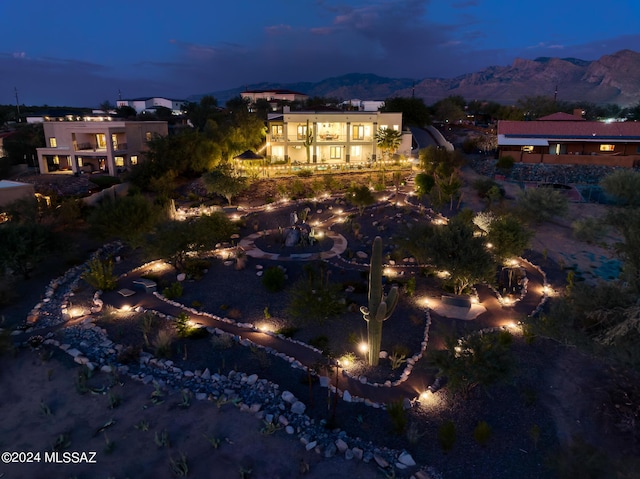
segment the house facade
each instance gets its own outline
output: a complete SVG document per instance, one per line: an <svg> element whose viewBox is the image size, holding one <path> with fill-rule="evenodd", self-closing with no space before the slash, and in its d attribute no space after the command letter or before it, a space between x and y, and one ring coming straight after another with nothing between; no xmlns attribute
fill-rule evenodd
<svg viewBox="0 0 640 479"><path fill-rule="evenodd" d="M305 94L285 89L272 89L268 90L247 90L240 93L240 94L243 99L248 99L253 105L258 100L262 99L271 102L281 102L285 101L289 102L298 101L306 101L309 97Z"/></svg>
<svg viewBox="0 0 640 479"><path fill-rule="evenodd" d="M562 113L558 113L533 121L499 121L497 130L499 157L512 156L516 162L531 163L586 165L599 165L623 167L640 166L640 122L609 122L587 121L578 116Z"/></svg>
<svg viewBox="0 0 640 479"><path fill-rule="evenodd" d="M378 130L388 128L402 132L402 141L396 153L407 157L411 156L412 136L409 131L402 131L402 114L392 113L349 111L313 112L289 111L285 108L283 113L269 115L266 152L267 161L271 164L289 163L296 165L310 164L318 169L337 168L348 165L352 167L368 166L383 159L374 136Z"/></svg>
<svg viewBox="0 0 640 479"><path fill-rule="evenodd" d="M75 173L89 173L102 171L114 176L138 163L141 154L147 150L147 142L158 136L166 136L168 132L168 124L164 121L47 121L43 123L46 146L37 150L40 173L62 172Z"/></svg>
<svg viewBox="0 0 640 479"><path fill-rule="evenodd" d="M185 101L183 100L170 99L161 97L146 97L144 98L129 99L121 100L117 100L116 105L119 108L124 106L128 106L135 109L138 114L139 114L145 111L153 111L158 107L164 107L170 109L174 115L181 115L184 110Z"/></svg>

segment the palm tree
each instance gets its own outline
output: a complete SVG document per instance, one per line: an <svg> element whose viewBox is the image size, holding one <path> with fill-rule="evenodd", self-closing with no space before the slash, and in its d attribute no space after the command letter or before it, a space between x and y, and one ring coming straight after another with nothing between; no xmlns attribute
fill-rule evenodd
<svg viewBox="0 0 640 479"><path fill-rule="evenodd" d="M384 185L384 162L390 158L397 151L401 144L402 140L402 133L398 130L387 128L381 128L375 133L374 138L378 146L383 152L382 170L383 176L383 187Z"/></svg>

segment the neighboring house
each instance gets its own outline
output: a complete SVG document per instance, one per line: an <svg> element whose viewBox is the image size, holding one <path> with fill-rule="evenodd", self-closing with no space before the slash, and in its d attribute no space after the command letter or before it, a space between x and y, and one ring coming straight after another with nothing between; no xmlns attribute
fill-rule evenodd
<svg viewBox="0 0 640 479"><path fill-rule="evenodd" d="M268 123L266 157L271 164L285 163L300 164L311 164L318 169L337 168L347 164L352 167L365 166L381 159L381 152L376 143L375 134L380 129L389 128L401 131L402 125L402 113L363 112L357 111L335 112L291 112L285 107L283 113L269 114ZM412 136L409 131L403 131L401 145L396 153L407 157L411 156Z"/></svg>
<svg viewBox="0 0 640 479"><path fill-rule="evenodd" d="M61 172L73 173L101 171L114 175L138 163L140 156L147 148L147 142L157 136L166 136L168 132L168 124L164 121L47 121L43 123L46 146L37 150L40 173Z"/></svg>
<svg viewBox="0 0 640 479"><path fill-rule="evenodd" d="M164 107L172 110L173 115L180 115L184 113L185 100L179 100L160 97L147 97L143 98L129 99L121 100L117 100L116 105L117 108L128 106L135 109L138 114L145 112L154 112L157 107Z"/></svg>
<svg viewBox="0 0 640 479"><path fill-rule="evenodd" d="M384 100L366 100L352 99L344 101L340 104L342 108L354 110L374 112L379 110L385 104Z"/></svg>
<svg viewBox="0 0 640 479"><path fill-rule="evenodd" d="M564 113L557 113L531 121L499 121L497 130L499 157L510 156L517 162L532 163L589 165L600 165L624 167L631 167L640 165L640 122L607 122L587 121L578 116Z"/></svg>
<svg viewBox="0 0 640 479"><path fill-rule="evenodd" d="M250 99L251 104L255 104L257 100L263 99L269 102L281 102L285 101L289 102L300 101L306 101L309 97L305 94L285 89L272 89L268 90L246 90L240 94L243 99Z"/></svg>

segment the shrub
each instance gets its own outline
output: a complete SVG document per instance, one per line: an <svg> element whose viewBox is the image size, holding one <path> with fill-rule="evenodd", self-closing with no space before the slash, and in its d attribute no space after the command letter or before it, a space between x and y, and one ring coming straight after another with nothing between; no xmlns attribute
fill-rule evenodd
<svg viewBox="0 0 640 479"><path fill-rule="evenodd" d="M407 422L408 421L407 414L404 408L402 399L390 402L387 406L387 412L392 422L392 426L395 433L399 435L403 434L406 428Z"/></svg>
<svg viewBox="0 0 640 479"><path fill-rule="evenodd" d="M189 278L197 279L201 279L210 266L210 262L204 259L192 258L187 258L184 263L184 271Z"/></svg>
<svg viewBox="0 0 640 479"><path fill-rule="evenodd" d="M94 258L89 262L87 271L82 275L83 279L93 287L100 290L107 291L115 289L117 285L117 279L113 273L113 262L110 260L101 260L98 258Z"/></svg>
<svg viewBox="0 0 640 479"><path fill-rule="evenodd" d="M440 445L442 449L446 452L450 451L453 447L455 443L456 439L456 432L454 423L449 420L441 424L438 430L438 440Z"/></svg>
<svg viewBox="0 0 640 479"><path fill-rule="evenodd" d="M178 282L174 282L169 286L164 289L162 294L168 299L172 300L180 297L183 293L183 287L182 283Z"/></svg>
<svg viewBox="0 0 640 479"><path fill-rule="evenodd" d="M311 169L305 168L301 170L297 172L296 171L296 176L300 177L301 178L307 178L312 176L313 175L313 171Z"/></svg>
<svg viewBox="0 0 640 479"><path fill-rule="evenodd" d="M102 189L107 188L116 184L120 184L122 182L119 178L111 176L91 176L90 181Z"/></svg>
<svg viewBox="0 0 640 479"><path fill-rule="evenodd" d="M507 170L512 168L515 162L514 158L510 156L504 156L500 158L499 158L496 163L496 168L503 169Z"/></svg>
<svg viewBox="0 0 640 479"><path fill-rule="evenodd" d="M587 218L580 220L575 220L572 224L573 235L577 240L592 244L597 243L602 240L606 233L606 226L604 222L596 218Z"/></svg>
<svg viewBox="0 0 640 479"><path fill-rule="evenodd" d="M206 337L208 334L206 328L191 325L189 321L189 316L185 313L180 313L176 318L176 329L179 337L183 338L187 338L196 339Z"/></svg>
<svg viewBox="0 0 640 479"><path fill-rule="evenodd" d="M476 441L479 445L484 446L486 445L492 433L492 429L486 421L480 421L475 428L473 434Z"/></svg>
<svg viewBox="0 0 640 479"><path fill-rule="evenodd" d="M172 346L174 338L173 332L167 329L163 329L158 332L156 336L152 342L156 356L164 358L170 357L172 352Z"/></svg>
<svg viewBox="0 0 640 479"><path fill-rule="evenodd" d="M266 289L270 292L277 292L281 291L284 287L286 279L285 272L281 268L274 266L275 267L270 267L265 270L262 279L262 283Z"/></svg>

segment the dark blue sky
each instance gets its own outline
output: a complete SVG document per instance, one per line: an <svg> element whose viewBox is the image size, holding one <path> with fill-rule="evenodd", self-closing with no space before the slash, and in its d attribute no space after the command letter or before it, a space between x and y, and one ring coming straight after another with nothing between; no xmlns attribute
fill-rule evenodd
<svg viewBox="0 0 640 479"><path fill-rule="evenodd" d="M114 104L121 90L123 98L154 96L180 98L265 81L283 82L312 81L354 72L418 79L429 77L449 78L493 65L510 65L516 57L532 59L540 56L575 57L590 61L626 48L640 52L640 3L636 0L545 0L527 1L509 0L273 0L266 2L255 0L109 0L0 0L0 104L15 104L14 87L18 89L20 103L96 107L107 99Z"/></svg>

